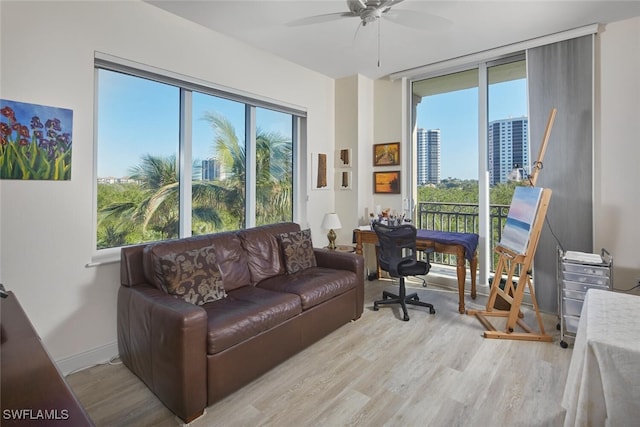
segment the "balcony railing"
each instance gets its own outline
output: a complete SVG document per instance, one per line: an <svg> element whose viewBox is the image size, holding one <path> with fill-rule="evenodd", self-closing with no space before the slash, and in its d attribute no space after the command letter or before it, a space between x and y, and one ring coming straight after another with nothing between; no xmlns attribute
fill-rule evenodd
<svg viewBox="0 0 640 427"><path fill-rule="evenodd" d="M479 205L470 203L419 202L418 206L416 226L421 229L466 233L478 233L479 227ZM509 205L490 205L489 215L490 221L490 249L491 253L500 240L509 209ZM455 256L451 255L433 253L431 263L456 266ZM491 261L491 272L494 272L498 257L494 255Z"/></svg>

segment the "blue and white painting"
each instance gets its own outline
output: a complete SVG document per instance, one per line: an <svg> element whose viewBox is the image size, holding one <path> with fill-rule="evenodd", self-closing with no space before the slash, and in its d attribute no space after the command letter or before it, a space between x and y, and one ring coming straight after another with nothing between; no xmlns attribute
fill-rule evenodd
<svg viewBox="0 0 640 427"><path fill-rule="evenodd" d="M535 220L541 195L543 189L538 187L522 187L518 186L515 190L500 242L500 245L519 254L525 254L526 252L530 237L532 225Z"/></svg>

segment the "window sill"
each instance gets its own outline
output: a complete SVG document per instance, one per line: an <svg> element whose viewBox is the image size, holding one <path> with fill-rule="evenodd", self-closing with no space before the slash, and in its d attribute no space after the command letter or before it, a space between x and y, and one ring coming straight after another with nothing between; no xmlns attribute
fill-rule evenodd
<svg viewBox="0 0 640 427"><path fill-rule="evenodd" d="M95 253L92 256L90 262L86 263L84 268L91 268L98 267L104 265L116 263L120 261L120 256L121 248L111 248L109 249L105 249Z"/></svg>

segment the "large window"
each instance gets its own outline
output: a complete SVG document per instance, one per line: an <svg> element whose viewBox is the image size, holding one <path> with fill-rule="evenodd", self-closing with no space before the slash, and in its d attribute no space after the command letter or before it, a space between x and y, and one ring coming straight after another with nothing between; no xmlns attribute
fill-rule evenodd
<svg viewBox="0 0 640 427"><path fill-rule="evenodd" d="M96 186L96 248L100 250L128 245L293 220L294 184L293 168L297 123L301 116L275 104L249 98L245 94L227 93L216 88L142 70L133 70L127 66L96 60L97 103Z"/></svg>

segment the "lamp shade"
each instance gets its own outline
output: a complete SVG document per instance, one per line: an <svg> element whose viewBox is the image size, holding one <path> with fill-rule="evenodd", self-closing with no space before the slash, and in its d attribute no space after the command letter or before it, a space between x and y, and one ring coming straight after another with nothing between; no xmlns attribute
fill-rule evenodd
<svg viewBox="0 0 640 427"><path fill-rule="evenodd" d="M342 226L339 218L337 214L335 213L327 213L324 217L321 227L324 229L338 229L342 228Z"/></svg>

